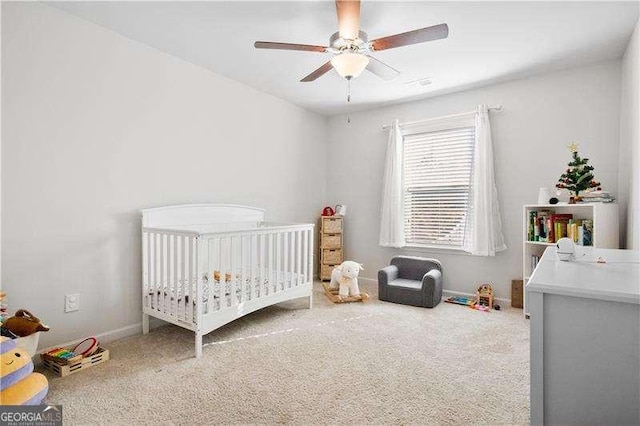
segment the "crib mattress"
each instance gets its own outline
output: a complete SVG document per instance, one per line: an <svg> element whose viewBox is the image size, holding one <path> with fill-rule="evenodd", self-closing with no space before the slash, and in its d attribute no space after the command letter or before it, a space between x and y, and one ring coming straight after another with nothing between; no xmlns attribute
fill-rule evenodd
<svg viewBox="0 0 640 426"><path fill-rule="evenodd" d="M241 303L254 297L263 297L269 294L299 285L303 283L303 274L280 271L270 271L270 273L264 273L262 280L259 273L252 277L246 273L244 281L245 295L242 291L241 278L237 279L235 285L236 300ZM150 289L145 298L145 305L151 304L151 308L155 310L157 305L164 308L165 313L174 316L182 316L186 314L185 309L192 308L194 318L196 314L195 300L190 295L188 287L184 295L179 290L177 295L170 286L165 285L162 289ZM209 309L209 298L213 295L213 311L232 305L232 281L226 281L223 286L218 279L211 280L208 275L204 280L203 286L202 311L205 315ZM190 288L195 289L195 280ZM174 304L176 298L178 303Z"/></svg>

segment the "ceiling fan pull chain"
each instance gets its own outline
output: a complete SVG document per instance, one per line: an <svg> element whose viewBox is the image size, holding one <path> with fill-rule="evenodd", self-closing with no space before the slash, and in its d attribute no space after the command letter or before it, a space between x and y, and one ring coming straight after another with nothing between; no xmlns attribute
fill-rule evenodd
<svg viewBox="0 0 640 426"><path fill-rule="evenodd" d="M351 79L347 79L347 122L349 125L351 121L350 108L351 98L350 87L350 83Z"/></svg>

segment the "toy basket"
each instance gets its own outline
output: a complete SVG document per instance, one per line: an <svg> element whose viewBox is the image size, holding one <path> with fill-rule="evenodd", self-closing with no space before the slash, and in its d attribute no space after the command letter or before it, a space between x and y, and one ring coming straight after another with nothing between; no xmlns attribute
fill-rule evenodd
<svg viewBox="0 0 640 426"><path fill-rule="evenodd" d="M31 357L35 356L39 342L40 332L36 332L26 337L19 337L14 339L16 346L20 348L25 350Z"/></svg>
<svg viewBox="0 0 640 426"><path fill-rule="evenodd" d="M91 355L70 363L65 363L58 358L51 357L45 354L41 354L44 367L59 376L64 377L69 375L86 369L109 360L109 350L99 347L95 353Z"/></svg>

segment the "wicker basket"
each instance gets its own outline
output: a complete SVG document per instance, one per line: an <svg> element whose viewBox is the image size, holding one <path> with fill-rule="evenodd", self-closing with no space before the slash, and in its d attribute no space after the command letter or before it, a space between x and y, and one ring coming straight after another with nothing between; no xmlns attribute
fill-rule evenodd
<svg viewBox="0 0 640 426"><path fill-rule="evenodd" d="M321 232L333 234L334 233L342 233L342 218L324 217L322 219L322 228Z"/></svg>
<svg viewBox="0 0 640 426"><path fill-rule="evenodd" d="M321 269L320 273L322 281L323 280L330 280L333 269L337 266L339 266L339 264L335 264L337 265L321 265Z"/></svg>
<svg viewBox="0 0 640 426"><path fill-rule="evenodd" d="M342 249L323 249L323 264L328 265L334 265L342 263L343 259L342 256Z"/></svg>
<svg viewBox="0 0 640 426"><path fill-rule="evenodd" d="M334 249L343 247L342 246L342 238L341 234L326 234L322 236L321 245L322 243L322 248Z"/></svg>

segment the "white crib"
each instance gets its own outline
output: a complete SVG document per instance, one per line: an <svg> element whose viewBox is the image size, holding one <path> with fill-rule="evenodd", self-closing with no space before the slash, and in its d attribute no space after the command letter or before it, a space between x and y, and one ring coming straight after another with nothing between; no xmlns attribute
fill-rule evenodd
<svg viewBox="0 0 640 426"><path fill-rule="evenodd" d="M149 333L149 315L194 331L196 358L202 355L202 336L236 319L259 309L291 299L309 297L309 309L312 304L314 224L281 224L264 222L264 209L243 206L212 204L199 204L162 207L142 210L142 223L143 277L142 281L143 333Z"/></svg>

